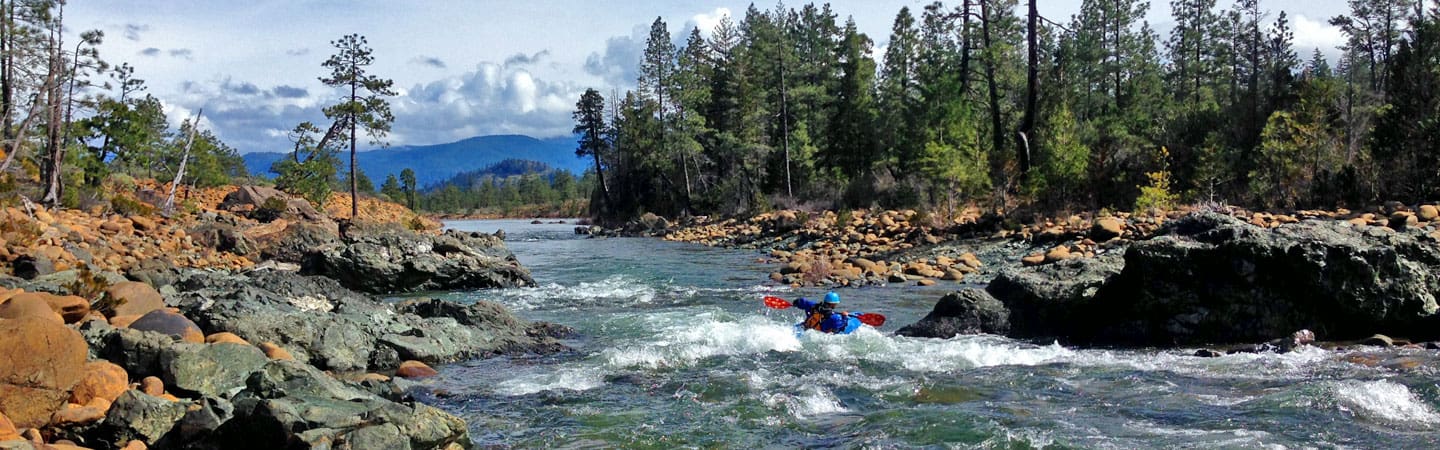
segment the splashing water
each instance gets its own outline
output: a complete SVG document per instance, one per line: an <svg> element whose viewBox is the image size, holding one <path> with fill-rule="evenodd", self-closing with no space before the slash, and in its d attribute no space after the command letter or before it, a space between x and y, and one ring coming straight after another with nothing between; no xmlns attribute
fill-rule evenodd
<svg viewBox="0 0 1440 450"><path fill-rule="evenodd" d="M494 358L440 367L443 374L427 383L453 395L426 399L467 418L480 445L529 448L824 447L857 448L1301 448L1305 447L1440 448L1440 387L1434 380L1435 352L1406 350L1404 356L1421 360L1417 367L1355 364L1346 359L1351 353L1309 348L1287 354L1237 354L1214 358L1192 358L1193 350L1091 350L991 336L963 336L945 340L896 337L890 332L923 316L945 290L909 286L841 290L846 309L886 313L890 321L879 331L866 327L849 336L795 331L796 310L765 310L758 301L762 295L817 296L825 292L755 284L772 268L756 261L757 254L646 239L575 239L568 226L499 222L450 223L476 230L507 229L511 248L541 283L539 287L449 294L453 301L495 300L528 319L552 321L577 328L578 336L565 342L576 351L547 357Z"/></svg>

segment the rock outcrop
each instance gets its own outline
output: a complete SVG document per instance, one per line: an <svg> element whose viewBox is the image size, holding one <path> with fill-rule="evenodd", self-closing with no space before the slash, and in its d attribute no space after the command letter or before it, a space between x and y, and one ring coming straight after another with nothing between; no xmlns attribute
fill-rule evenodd
<svg viewBox="0 0 1440 450"><path fill-rule="evenodd" d="M249 342L274 343L297 359L327 370L393 369L405 358L433 364L505 353L552 352L564 349L552 336L534 331L546 327L520 320L494 303L482 302L466 306L433 300L391 306L346 289L333 279L278 271L265 270L236 275L189 271L177 285L180 310L211 332L230 332Z"/></svg>
<svg viewBox="0 0 1440 450"><path fill-rule="evenodd" d="M529 271L519 263L500 238L486 233L449 231L439 235L424 234L393 227L380 227L367 230L351 229L341 241L323 246L307 254L303 269L306 273L323 275L336 279L349 288L367 293L386 293L526 286L535 284Z"/></svg>
<svg viewBox="0 0 1440 450"><path fill-rule="evenodd" d="M949 317L959 330L988 332L1008 324L1010 337L1062 340L1069 343L1099 345L1158 346L1263 342L1305 328L1328 340L1359 340L1380 331L1426 341L1440 337L1440 241L1420 229L1396 230L1333 220L1311 220L1260 226L1224 214L1198 213L1167 222L1152 239L1136 241L1123 250L1088 258L1063 260L1040 266L1005 269L986 289L1009 313L980 315L982 301L960 302L947 297L932 315L909 329L917 335L947 336L949 328L933 333L938 317Z"/></svg>
<svg viewBox="0 0 1440 450"><path fill-rule="evenodd" d="M929 314L916 323L903 327L896 331L896 335L915 337L926 337L946 339L959 335L984 334L1006 334L1009 330L1009 310L999 301L983 290L967 289L944 295Z"/></svg>

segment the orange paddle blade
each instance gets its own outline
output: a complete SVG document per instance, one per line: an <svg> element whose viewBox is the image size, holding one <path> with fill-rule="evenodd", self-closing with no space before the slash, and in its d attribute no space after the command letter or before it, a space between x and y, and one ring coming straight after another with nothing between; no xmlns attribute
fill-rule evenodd
<svg viewBox="0 0 1440 450"><path fill-rule="evenodd" d="M765 296L763 300L766 306L775 309L786 309L793 306L791 302L782 298L771 296Z"/></svg>
<svg viewBox="0 0 1440 450"><path fill-rule="evenodd" d="M863 323L875 327L881 326L886 322L886 317L877 313L865 313L855 316Z"/></svg>

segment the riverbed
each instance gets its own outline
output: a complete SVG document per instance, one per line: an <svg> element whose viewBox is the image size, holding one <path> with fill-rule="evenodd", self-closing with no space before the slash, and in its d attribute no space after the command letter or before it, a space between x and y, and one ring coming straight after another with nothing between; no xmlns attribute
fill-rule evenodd
<svg viewBox="0 0 1440 450"><path fill-rule="evenodd" d="M990 336L964 336L946 340L896 337L891 332L925 315L940 296L959 285L872 287L840 290L843 310L885 313L887 324L842 336L794 332L799 311L766 309L760 300L764 295L819 298L824 289L793 289L766 281L772 267L758 253L642 238L592 238L573 234L574 225L498 220L446 222L449 228L479 231L506 230L506 244L533 273L538 287L439 294L450 301L497 300L525 319L550 321L574 327L577 335L565 341L574 351L551 356L505 357L447 365L417 393L424 400L466 418L476 443L487 447L544 448L1274 448L1440 448L1440 389L1436 351L1356 349L1336 351L1308 348L1288 354L1238 354L1215 358L1194 358L1195 348L1125 350L1076 348Z"/></svg>

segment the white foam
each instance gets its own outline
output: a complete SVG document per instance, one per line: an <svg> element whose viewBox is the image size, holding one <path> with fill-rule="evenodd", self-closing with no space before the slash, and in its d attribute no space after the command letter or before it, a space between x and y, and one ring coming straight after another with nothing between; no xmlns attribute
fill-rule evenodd
<svg viewBox="0 0 1440 450"><path fill-rule="evenodd" d="M608 306L626 306L651 303L656 299L656 289L635 278L622 275L615 275L596 282L583 282L570 286L553 283L548 283L535 287L511 289L485 294L490 295L498 294L500 302L515 310L547 309L561 307L593 306L598 303Z"/></svg>
<svg viewBox="0 0 1440 450"><path fill-rule="evenodd" d="M502 395L523 395L552 390L565 390L582 391L596 388L604 385L603 373L595 368L573 367L566 367L543 373L530 373L503 381L495 385L495 392Z"/></svg>
<svg viewBox="0 0 1440 450"><path fill-rule="evenodd" d="M1440 415L1429 405L1425 403L1404 385L1386 380L1367 381L1351 380L1329 382L1327 387L1333 392L1340 408L1361 417L1394 424L1431 425L1440 424Z"/></svg>
<svg viewBox="0 0 1440 450"><path fill-rule="evenodd" d="M701 359L723 355L757 354L772 351L794 351L801 348L800 342L794 335L792 326L777 324L757 316L748 316L737 322L718 320L715 313L688 313L688 320L656 320L668 324L657 330L653 337L635 346L610 348L601 353L606 365L615 368L643 367L654 368L689 365Z"/></svg>
<svg viewBox="0 0 1440 450"><path fill-rule="evenodd" d="M1077 352L1058 345L1036 346L993 336L962 336L946 340L911 338L890 336L865 326L850 335L828 335L820 333L807 333L805 341L808 352L833 361L851 361L862 359L892 364L912 371L931 372L944 372L974 368L1007 365L1036 365L1077 360Z"/></svg>
<svg viewBox="0 0 1440 450"><path fill-rule="evenodd" d="M798 392L793 394L786 392L772 394L765 396L763 400L766 405L772 408L782 408L795 418L801 420L817 416L839 413L848 411L833 394L816 386L807 385L801 387Z"/></svg>

